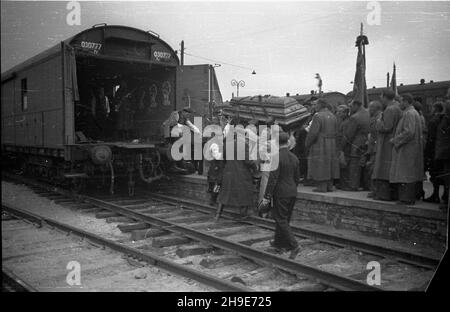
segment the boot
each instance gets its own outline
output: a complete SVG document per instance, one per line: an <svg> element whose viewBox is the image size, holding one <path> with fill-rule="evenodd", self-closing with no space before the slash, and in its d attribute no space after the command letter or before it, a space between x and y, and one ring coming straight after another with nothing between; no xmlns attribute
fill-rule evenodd
<svg viewBox="0 0 450 312"><path fill-rule="evenodd" d="M327 191L327 182L318 182L317 184L317 188L313 189L313 192L326 193Z"/></svg>
<svg viewBox="0 0 450 312"><path fill-rule="evenodd" d="M327 181L327 192L332 192L334 190L333 183L332 181Z"/></svg>

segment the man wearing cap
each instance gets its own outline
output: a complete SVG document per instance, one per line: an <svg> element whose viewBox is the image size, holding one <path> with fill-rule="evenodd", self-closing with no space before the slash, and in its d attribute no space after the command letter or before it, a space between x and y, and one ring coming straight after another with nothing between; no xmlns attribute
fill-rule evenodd
<svg viewBox="0 0 450 312"><path fill-rule="evenodd" d="M390 201L396 198L395 186L390 184L389 180L393 145L391 141L398 123L401 117L402 112L398 102L394 101L395 97L395 93L391 90L385 90L382 95L382 103L384 107L384 111L380 115L376 122L375 126L377 131L376 154L372 178L375 182L375 190L376 188L374 199Z"/></svg>
<svg viewBox="0 0 450 312"><path fill-rule="evenodd" d="M339 169L339 161L336 148L337 120L335 116L329 111L327 101L323 99L317 99L314 103L316 113L313 117L310 129L306 139L306 147L309 148L308 171L308 177L317 183L318 187L312 191L319 192L328 192L333 191L333 179L339 179L340 174Z"/></svg>
<svg viewBox="0 0 450 312"><path fill-rule="evenodd" d="M438 177L443 180L444 186L444 193L442 199L444 206L440 206L443 208L448 207L449 197L450 175L450 100L447 100L444 104L444 108L445 110L444 115L441 120L437 127L436 141L435 150L435 160L441 163L440 173Z"/></svg>
<svg viewBox="0 0 450 312"><path fill-rule="evenodd" d="M409 94L404 94L402 98L400 105L403 112L402 116L397 126L393 137L389 142L393 144L392 157L392 161L390 169L390 177L389 182L398 184L398 196L400 203L414 205L416 198L416 185L418 181L422 181L423 177L423 135L422 124L420 116L413 106L413 97Z"/></svg>
<svg viewBox="0 0 450 312"><path fill-rule="evenodd" d="M360 188L362 180L362 159L367 149L367 145L366 144L369 131L369 112L363 107L361 101L355 100L350 103L351 115L347 126L344 132L344 145L346 145L349 152L349 162L348 166L349 180L349 190L356 191Z"/></svg>
<svg viewBox="0 0 450 312"><path fill-rule="evenodd" d="M376 121L379 117L381 113L382 109L382 104L378 101L371 101L368 106L369 116L370 116L369 125L368 145L368 149L366 153L366 161L365 174L368 180L367 183L371 192L368 195L369 198L374 198L376 189L374 181L372 180L372 176L374 165L375 158L376 154L376 144L377 132L375 127Z"/></svg>
<svg viewBox="0 0 450 312"><path fill-rule="evenodd" d="M299 162L296 156L288 150L288 145L289 135L284 132L280 132L279 137L279 141L278 164L277 168L270 172L268 181L264 197L263 204L267 204L273 197L273 206L272 215L276 223L275 235L271 245L279 250L285 249L291 251L290 258L294 260L299 251L299 246L295 238L289 225L297 195L297 186L300 179Z"/></svg>
<svg viewBox="0 0 450 312"><path fill-rule="evenodd" d="M340 170L340 178L339 183L336 187L339 189L344 189L344 190L349 188L348 173L348 159L350 154L348 150L347 150L349 146L346 143L344 146L344 133L349 123L349 115L350 109L348 105L342 104L337 107L336 115L337 119L338 129L336 139L336 144L339 158Z"/></svg>

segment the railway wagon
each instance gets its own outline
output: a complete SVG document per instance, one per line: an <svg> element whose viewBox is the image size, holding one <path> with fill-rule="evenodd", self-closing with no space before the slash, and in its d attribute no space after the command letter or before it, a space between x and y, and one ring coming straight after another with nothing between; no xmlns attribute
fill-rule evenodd
<svg viewBox="0 0 450 312"><path fill-rule="evenodd" d="M212 97L208 85L214 75L211 65L180 66L177 53L155 33L125 26L100 24L85 30L3 73L1 77L2 147L2 154L19 162L23 169L36 175L61 181L70 181L73 187L82 187L88 177L102 177L103 182L110 180L110 188L113 193L115 177L127 177L130 194L134 192L135 176L139 176L141 180L150 183L162 176L164 168L161 162L161 153L166 147L161 136L161 125L173 111L191 103L189 94L193 91L200 100L194 101L192 109L202 111L212 98L222 101L218 87ZM189 73L194 73L195 79L190 79Z"/></svg>

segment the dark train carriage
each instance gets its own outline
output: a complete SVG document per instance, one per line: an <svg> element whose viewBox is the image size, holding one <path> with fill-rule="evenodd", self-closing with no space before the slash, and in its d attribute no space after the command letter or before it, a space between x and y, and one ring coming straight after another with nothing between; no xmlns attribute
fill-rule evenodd
<svg viewBox="0 0 450 312"><path fill-rule="evenodd" d="M161 160L157 149L161 141L160 127L163 121L176 109L177 80L178 58L175 51L157 35L137 29L123 26L108 26L104 24L84 31L68 39L2 74L1 97L2 121L2 153L14 156L33 170L35 174L71 178L75 181L81 181L100 169L102 173L109 171L114 182L114 174L122 174L129 177L129 186L133 185L133 172L138 171L143 180L151 181ZM105 118L98 118L97 107L103 107ZM149 170L147 175L142 171Z"/></svg>

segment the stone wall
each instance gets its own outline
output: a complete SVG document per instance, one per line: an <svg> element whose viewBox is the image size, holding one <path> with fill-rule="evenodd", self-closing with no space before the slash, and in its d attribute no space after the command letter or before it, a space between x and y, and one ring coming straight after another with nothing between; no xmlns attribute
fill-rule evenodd
<svg viewBox="0 0 450 312"><path fill-rule="evenodd" d="M405 208L392 205L365 202L349 199L341 200L331 197L320 199L320 195L303 194L299 191L292 220L332 226L337 229L353 230L366 235L396 240L413 244L417 243L440 247L446 244L447 224L445 216L440 211ZM205 178L200 176L186 176L182 177L174 177L169 181L161 182L154 190L162 193L202 201L206 203L209 201L209 195L206 191L207 187Z"/></svg>

